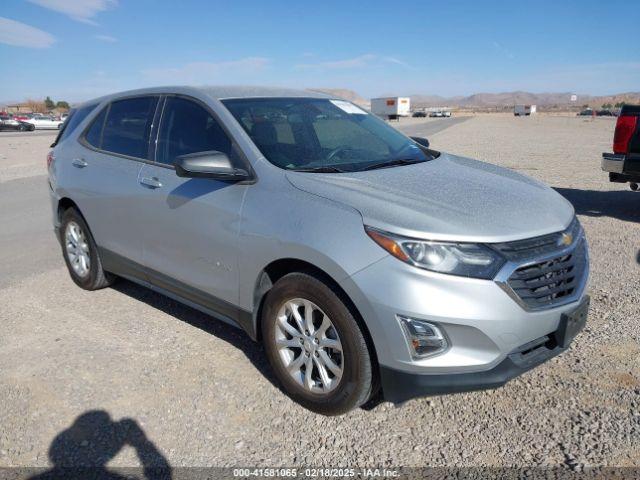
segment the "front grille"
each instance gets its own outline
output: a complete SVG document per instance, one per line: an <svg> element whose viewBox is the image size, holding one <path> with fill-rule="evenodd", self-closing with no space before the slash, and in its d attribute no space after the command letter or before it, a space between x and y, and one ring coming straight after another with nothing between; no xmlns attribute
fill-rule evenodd
<svg viewBox="0 0 640 480"><path fill-rule="evenodd" d="M582 283L582 279L585 272L586 260L586 249L584 240L580 240L575 249L571 252L552 259L521 267L515 270L508 280L508 284L526 305L532 309L546 308L562 302L573 296Z"/></svg>
<svg viewBox="0 0 640 480"><path fill-rule="evenodd" d="M579 289L583 286L587 268L588 257L586 243L579 223L575 220L565 231L521 241L495 245L511 262L524 264L514 270L505 283L527 308L533 310L545 309L568 302L581 293ZM561 246L560 240L564 234L570 234L574 240L570 246ZM537 262L536 258L545 258Z"/></svg>

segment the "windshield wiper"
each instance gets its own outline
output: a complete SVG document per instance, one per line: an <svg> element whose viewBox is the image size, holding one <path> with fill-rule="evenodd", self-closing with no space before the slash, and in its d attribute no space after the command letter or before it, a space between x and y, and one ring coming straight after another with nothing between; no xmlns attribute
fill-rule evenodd
<svg viewBox="0 0 640 480"><path fill-rule="evenodd" d="M402 165L407 165L417 163L421 163L427 160L415 159L396 159L377 163L367 166L360 171L372 170L376 169Z"/></svg>
<svg viewBox="0 0 640 480"><path fill-rule="evenodd" d="M317 167L301 168L293 169L291 170L298 172L303 172L324 173L342 173L346 171L333 166L319 166Z"/></svg>

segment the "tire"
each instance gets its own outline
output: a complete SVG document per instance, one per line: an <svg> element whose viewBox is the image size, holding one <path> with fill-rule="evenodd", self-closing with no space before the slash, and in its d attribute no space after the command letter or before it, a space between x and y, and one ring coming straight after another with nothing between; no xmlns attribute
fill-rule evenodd
<svg viewBox="0 0 640 480"><path fill-rule="evenodd" d="M290 273L279 279L268 293L262 309L261 328L265 351L274 372L287 394L295 401L312 411L326 415L337 415L345 413L364 404L373 393L374 380L371 356L364 337L355 319L335 289L310 274L302 273ZM293 309L297 309L303 328L307 328L306 317L308 309L314 313L310 316L313 330L303 332L293 314ZM307 365L311 365L311 375L307 376ZM341 367L339 376L335 374L336 367ZM301 334L296 337L294 330ZM331 324L328 328L325 319ZM294 372L290 374L287 366ZM324 377L321 372L324 367Z"/></svg>
<svg viewBox="0 0 640 480"><path fill-rule="evenodd" d="M80 287L86 290L95 290L107 287L113 283L116 277L103 270L97 247L89 228L79 212L74 208L69 208L62 213L60 236L63 256L72 280ZM74 257L73 252L77 253Z"/></svg>

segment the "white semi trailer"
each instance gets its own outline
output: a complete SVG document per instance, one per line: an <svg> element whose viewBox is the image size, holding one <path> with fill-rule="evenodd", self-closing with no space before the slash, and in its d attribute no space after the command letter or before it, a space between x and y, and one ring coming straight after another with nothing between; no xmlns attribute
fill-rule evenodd
<svg viewBox="0 0 640 480"><path fill-rule="evenodd" d="M408 117L410 114L410 97L385 97L383 98L377 98L371 99L371 112L376 115L389 120L395 119L399 119L399 117Z"/></svg>
<svg viewBox="0 0 640 480"><path fill-rule="evenodd" d="M514 115L517 116L528 116L532 114L535 114L537 109L536 105L515 105L514 108Z"/></svg>

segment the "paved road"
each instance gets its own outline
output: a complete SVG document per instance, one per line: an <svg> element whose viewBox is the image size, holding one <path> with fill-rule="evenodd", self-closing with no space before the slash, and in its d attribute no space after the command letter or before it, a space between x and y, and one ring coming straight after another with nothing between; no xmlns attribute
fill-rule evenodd
<svg viewBox="0 0 640 480"><path fill-rule="evenodd" d="M436 133L444 130L452 126L463 122L473 117L450 117L446 118L439 118L419 120L411 119L409 122L405 121L398 124L390 123L407 135L412 136L418 136L428 138Z"/></svg>
<svg viewBox="0 0 640 480"><path fill-rule="evenodd" d="M48 200L48 191L47 180L45 174L2 182L0 190L0 225L4 226L0 231L0 289L14 282L21 280L35 273L48 271L63 265L52 230Z"/></svg>
<svg viewBox="0 0 640 480"><path fill-rule="evenodd" d="M55 130L35 130L33 131L22 132L16 131L0 131L0 139L2 138L21 137L25 138L37 136L50 136L53 140L59 131Z"/></svg>

